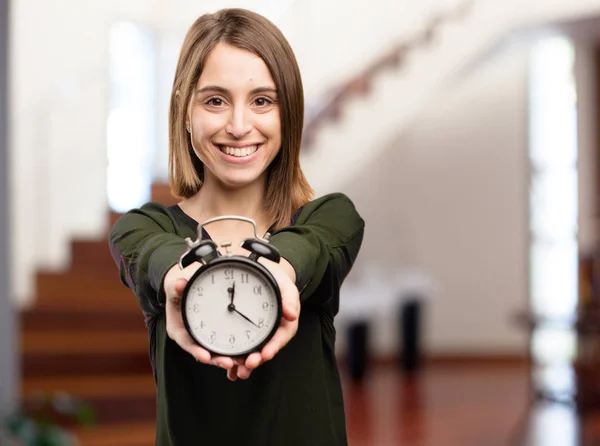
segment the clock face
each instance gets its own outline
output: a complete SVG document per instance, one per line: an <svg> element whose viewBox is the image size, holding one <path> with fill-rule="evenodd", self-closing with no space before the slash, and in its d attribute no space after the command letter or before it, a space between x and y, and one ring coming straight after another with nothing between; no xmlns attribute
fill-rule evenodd
<svg viewBox="0 0 600 446"><path fill-rule="evenodd" d="M281 315L281 298L270 273L263 273L249 261L240 261L229 259L223 259L201 268L190 281L184 292L182 310L186 327L194 339L202 346L216 354L231 356L243 355L262 347L275 331L278 326Z"/></svg>

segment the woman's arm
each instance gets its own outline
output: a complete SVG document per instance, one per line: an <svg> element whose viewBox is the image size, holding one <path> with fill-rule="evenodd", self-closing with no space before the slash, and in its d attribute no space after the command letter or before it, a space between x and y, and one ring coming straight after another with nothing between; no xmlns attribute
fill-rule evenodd
<svg viewBox="0 0 600 446"><path fill-rule="evenodd" d="M354 263L362 242L364 230L364 223L351 200L343 194L337 193L324 196L307 204L303 209L293 226L286 227L275 233L270 240L294 269L296 277L296 284L300 292L300 299L303 304L311 298L324 279L332 280L331 286L338 290Z"/></svg>
<svg viewBox="0 0 600 446"><path fill-rule="evenodd" d="M174 221L164 206L156 203L149 203L124 215L113 227L109 235L109 243L112 255L119 268L122 282L134 291L147 320L160 313L165 312L167 334L184 350L191 354L197 361L222 367L229 370L234 366L233 359L212 355L194 342L185 328L181 312L181 295L189 279L200 265L196 262L182 270L178 265L179 258L187 248L185 237L196 237L191 228L180 228Z"/></svg>
<svg viewBox="0 0 600 446"><path fill-rule="evenodd" d="M146 318L152 317L162 311L165 302L164 279L168 271L178 262L179 258L186 248L185 237L196 236L190 232L179 228L174 222L164 206L156 203L150 203L128 212L118 220L109 233L109 245L112 256L119 268L121 281L135 293Z"/></svg>

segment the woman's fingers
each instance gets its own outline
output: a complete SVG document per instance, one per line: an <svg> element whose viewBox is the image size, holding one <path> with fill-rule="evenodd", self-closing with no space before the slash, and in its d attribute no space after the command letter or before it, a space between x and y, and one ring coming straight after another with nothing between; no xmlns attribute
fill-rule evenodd
<svg viewBox="0 0 600 446"><path fill-rule="evenodd" d="M282 319L280 327L277 330L274 335L261 352L261 362L265 362L270 360L293 338L297 331L298 327L298 321L287 321Z"/></svg>
<svg viewBox="0 0 600 446"><path fill-rule="evenodd" d="M236 381L238 377L238 366L236 365L229 369L227 369L227 378L231 381Z"/></svg>
<svg viewBox="0 0 600 446"><path fill-rule="evenodd" d="M248 355L244 364L248 369L252 370L258 367L262 362L262 356L260 352L255 352Z"/></svg>
<svg viewBox="0 0 600 446"><path fill-rule="evenodd" d="M184 278L180 278L175 281L174 286L174 292L177 296L181 297L186 286L188 282L188 280Z"/></svg>
<svg viewBox="0 0 600 446"><path fill-rule="evenodd" d="M184 350L193 356L196 360L205 364L213 364L214 360L209 352L201 347L195 343L184 328L183 330L178 330L178 333L176 335L175 342Z"/></svg>
<svg viewBox="0 0 600 446"><path fill-rule="evenodd" d="M186 272L185 277L179 277L171 283L171 290L166 290L168 294L166 307L167 327L167 332L170 338L174 340L181 348L190 354L198 361L207 364L215 365L226 369L230 369L234 366L234 362L232 358L219 356L214 357L205 349L201 347L192 339L184 325L181 310L181 296L188 282L187 276L191 276L193 272L191 269Z"/></svg>
<svg viewBox="0 0 600 446"><path fill-rule="evenodd" d="M175 284L174 288L176 292L167 297L166 313L167 323L167 335L173 340L184 350L191 354L196 360L207 364L211 362L211 356L209 352L195 343L185 328L181 314L181 300L180 293L176 291L181 287L181 281L184 288L186 283L185 279L179 279Z"/></svg>
<svg viewBox="0 0 600 446"><path fill-rule="evenodd" d="M288 321L295 321L299 317L300 311L300 303L298 291L294 288L286 293L282 293L282 314L284 318Z"/></svg>
<svg viewBox="0 0 600 446"><path fill-rule="evenodd" d="M250 376L252 372L252 371L243 365L239 365L238 367L237 365L237 377L241 379L248 379Z"/></svg>

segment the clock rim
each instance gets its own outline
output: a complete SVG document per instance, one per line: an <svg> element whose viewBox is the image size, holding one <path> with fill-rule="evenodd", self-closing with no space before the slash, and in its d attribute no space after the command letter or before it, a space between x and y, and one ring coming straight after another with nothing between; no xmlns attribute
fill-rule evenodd
<svg viewBox="0 0 600 446"><path fill-rule="evenodd" d="M274 324L271 330L265 338L257 345L241 352L230 354L218 352L212 349L196 338L188 322L186 311L186 303L189 291L195 281L198 277L211 269L224 263L238 263L256 269L259 273L263 273L268 282L271 284L275 294L277 309L276 321L280 321L282 316L282 301L280 289L273 275L268 269L258 262L244 257L233 256L231 257L219 257L202 266L192 275L182 293L181 312L185 328L194 342L214 355L230 357L241 357L260 350L268 343L280 326L280 322Z"/></svg>

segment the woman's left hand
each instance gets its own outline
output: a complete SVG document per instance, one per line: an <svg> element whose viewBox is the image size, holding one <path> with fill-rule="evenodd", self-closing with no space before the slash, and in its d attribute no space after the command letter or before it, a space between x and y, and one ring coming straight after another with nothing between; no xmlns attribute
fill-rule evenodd
<svg viewBox="0 0 600 446"><path fill-rule="evenodd" d="M238 360L237 365L227 371L227 375L230 380L234 381L238 378L247 379L253 370L263 363L272 359L296 334L298 327L298 320L300 313L300 305L299 292L295 284L295 272L291 264L282 258L279 264L260 257L259 262L265 266L273 275L281 291L282 303L282 318L279 327L273 336L260 352L255 352L249 355L244 359Z"/></svg>

